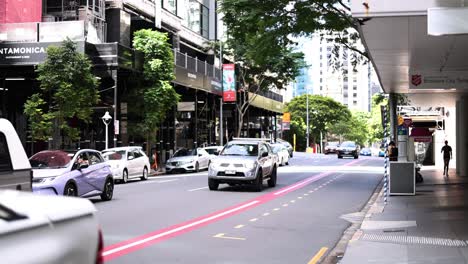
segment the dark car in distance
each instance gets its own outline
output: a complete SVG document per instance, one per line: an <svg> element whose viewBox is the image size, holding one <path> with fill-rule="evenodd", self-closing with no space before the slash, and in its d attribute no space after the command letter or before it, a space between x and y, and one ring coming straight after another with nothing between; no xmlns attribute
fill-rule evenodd
<svg viewBox="0 0 468 264"><path fill-rule="evenodd" d="M365 156L371 156L372 154L371 149L369 148L362 148L360 152L360 155Z"/></svg>
<svg viewBox="0 0 468 264"><path fill-rule="evenodd" d="M336 152L339 159L340 159L346 156L353 157L354 159L358 159L360 150L360 146L355 143L356 142L350 141L345 141L338 147Z"/></svg>

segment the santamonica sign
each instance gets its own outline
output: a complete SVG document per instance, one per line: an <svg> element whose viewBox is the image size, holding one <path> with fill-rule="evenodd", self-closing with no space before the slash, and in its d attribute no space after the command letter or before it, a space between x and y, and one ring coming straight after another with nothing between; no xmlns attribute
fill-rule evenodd
<svg viewBox="0 0 468 264"><path fill-rule="evenodd" d="M59 42L35 42L31 43L0 43L0 65L33 65L41 63L45 61L47 54L47 48L50 46L58 46L62 44ZM84 42L78 42L77 49L80 52L84 52Z"/></svg>

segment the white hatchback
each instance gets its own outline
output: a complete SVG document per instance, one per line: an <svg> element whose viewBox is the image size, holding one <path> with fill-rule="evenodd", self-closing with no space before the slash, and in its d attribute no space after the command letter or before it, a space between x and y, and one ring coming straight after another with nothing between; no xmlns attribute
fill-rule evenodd
<svg viewBox="0 0 468 264"><path fill-rule="evenodd" d="M34 263L62 264L103 263L101 255L103 247L102 235L99 226L94 205L87 199L58 196L47 196L10 190L0 191L0 263L9 263L25 264Z"/></svg>
<svg viewBox="0 0 468 264"><path fill-rule="evenodd" d="M277 161L279 166L289 165L289 160L290 156L286 146L280 143L276 143L270 145L272 149L272 152L277 155L278 159Z"/></svg>
<svg viewBox="0 0 468 264"><path fill-rule="evenodd" d="M126 147L120 147L107 149L102 151L103 156L111 167L114 179L119 181L123 183L127 183L129 179L135 178L139 178L142 180L147 180L149 175L150 165L149 159L143 151L141 147L130 146Z"/></svg>

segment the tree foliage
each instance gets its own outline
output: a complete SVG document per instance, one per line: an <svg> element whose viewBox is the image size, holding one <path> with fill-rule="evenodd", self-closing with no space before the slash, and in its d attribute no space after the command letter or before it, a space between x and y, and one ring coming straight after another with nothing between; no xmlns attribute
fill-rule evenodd
<svg viewBox="0 0 468 264"><path fill-rule="evenodd" d="M78 139L80 131L78 127L73 127L69 124L71 120L78 120L86 123L90 122L93 111L92 106L96 105L99 101L100 97L97 89L99 82L92 73L92 62L82 53L77 51L77 47L75 43L68 39L63 42L61 46L52 46L47 49L47 58L44 63L39 65L37 71L40 84L40 91L29 98L25 104L25 113L29 119L32 135L34 140L45 140L53 135L59 135L59 137L54 137L55 147L62 147L64 139L70 142Z"/></svg>
<svg viewBox="0 0 468 264"><path fill-rule="evenodd" d="M334 33L333 41L341 46L353 51L351 61L356 64L367 56L366 52L361 49L359 42L358 25L365 22L351 17L351 9L345 1L339 0L314 0L296 1L286 0L264 1L236 0L222 0L221 9L224 15L223 19L229 30L229 37L235 39L247 39L252 46L250 50L255 61L260 62L283 47L288 47L295 44L293 37L302 36L309 36L314 33L320 32L329 34Z"/></svg>
<svg viewBox="0 0 468 264"><path fill-rule="evenodd" d="M176 105L179 100L179 96L174 89L171 83L175 78L174 73L174 57L167 34L149 29L142 29L134 33L133 47L144 54L144 58L143 75L144 79L136 93L138 98L143 98L142 104L135 107L138 109L143 121L138 126L139 131L146 134L149 139L154 139L157 130L159 126L164 120L168 111L169 111Z"/></svg>
<svg viewBox="0 0 468 264"><path fill-rule="evenodd" d="M317 140L320 136L320 131L324 136L329 130L332 125L341 121L348 120L351 118L351 113L347 107L331 98L318 95L309 95L309 133L311 137L311 142L317 142ZM298 145L299 147L306 146L298 143L302 141L305 143L306 139L307 107L307 95L302 95L294 98L286 107L286 111L291 113L291 131L287 139L292 140L292 134L296 133ZM304 137L300 137L300 135L304 135Z"/></svg>
<svg viewBox="0 0 468 264"><path fill-rule="evenodd" d="M331 125L329 132L336 135L340 135L340 140L342 141L346 140L353 141L360 145L367 145L369 140L369 136L368 121L370 117L370 114L366 112L356 111L352 111L350 119L342 120L338 122Z"/></svg>

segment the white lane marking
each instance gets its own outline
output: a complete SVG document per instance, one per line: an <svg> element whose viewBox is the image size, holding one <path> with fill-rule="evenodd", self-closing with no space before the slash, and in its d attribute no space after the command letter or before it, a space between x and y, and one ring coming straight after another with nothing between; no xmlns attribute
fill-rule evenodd
<svg viewBox="0 0 468 264"><path fill-rule="evenodd" d="M283 207L287 207L288 206L287 202L286 204L283 204Z"/></svg>
<svg viewBox="0 0 468 264"><path fill-rule="evenodd" d="M199 173L189 173L185 174L169 175L151 176L150 175L149 180L155 180L169 178L183 178L205 176L206 176L207 178L208 174L207 172L201 172Z"/></svg>
<svg viewBox="0 0 468 264"><path fill-rule="evenodd" d="M280 208L275 208L272 210L276 211L280 210Z"/></svg>
<svg viewBox="0 0 468 264"><path fill-rule="evenodd" d="M249 220L250 222L254 222L258 220L258 218L254 218Z"/></svg>
<svg viewBox="0 0 468 264"><path fill-rule="evenodd" d="M267 216L271 214L267 212L263 214L263 216Z"/></svg>
<svg viewBox="0 0 468 264"><path fill-rule="evenodd" d="M170 179L172 180L168 180L156 181L156 183L162 183L171 182L179 180L180 179Z"/></svg>
<svg viewBox="0 0 468 264"><path fill-rule="evenodd" d="M246 238L234 237L225 236L225 234L224 233L220 233L212 237L217 238L229 239L234 240L246 240Z"/></svg>
<svg viewBox="0 0 468 264"><path fill-rule="evenodd" d="M181 231L213 220L243 209L254 205L260 202L257 199L251 202L234 208L212 216L181 226L153 236L148 237L144 239L140 240L106 251L102 253L102 256L106 256L123 250L137 246L158 238L166 236L171 234L176 233Z"/></svg>
<svg viewBox="0 0 468 264"><path fill-rule="evenodd" d="M191 192L199 190L207 189L209 187L200 187L202 188L197 188L189 190L187 191Z"/></svg>
<svg viewBox="0 0 468 264"><path fill-rule="evenodd" d="M292 200L289 202L294 203L295 203L295 200Z"/></svg>
<svg viewBox="0 0 468 264"><path fill-rule="evenodd" d="M236 226L233 228L239 229L245 226L241 224Z"/></svg>

